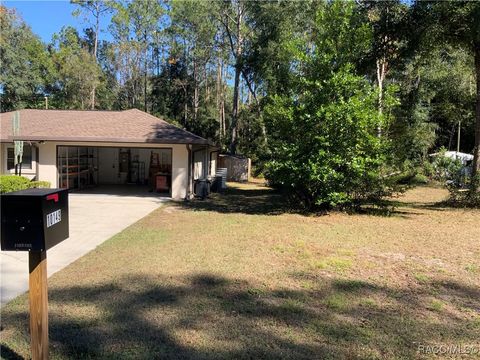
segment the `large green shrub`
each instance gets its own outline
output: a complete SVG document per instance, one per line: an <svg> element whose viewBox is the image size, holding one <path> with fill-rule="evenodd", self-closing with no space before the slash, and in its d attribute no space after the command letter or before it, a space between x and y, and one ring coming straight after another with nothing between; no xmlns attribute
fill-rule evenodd
<svg viewBox="0 0 480 360"><path fill-rule="evenodd" d="M270 126L275 128L277 139L271 142L272 160L267 163L265 174L271 185L280 187L296 197L307 207L330 207L348 203L352 204L361 200L378 198L385 194L386 189L381 170L385 159L383 153L383 140L375 135L379 117L376 107L376 94L366 81L345 68L340 70L330 78L325 80L313 91L300 99L292 99L278 96L265 108Z"/></svg>
<svg viewBox="0 0 480 360"><path fill-rule="evenodd" d="M292 65L292 90L267 97L264 118L269 137L268 146L270 158L265 167L265 176L271 185L280 188L308 208L358 205L365 200L377 200L391 191L387 183L388 176L392 171L385 168L387 161L386 150L389 146L387 132L391 107L396 102L387 88L383 94L382 111L379 111L378 92L369 80L358 74L358 64L371 44L371 29L362 22L352 2L327 2L320 5L315 24L314 46L306 45L310 51L306 51L299 46L295 61Z"/></svg>
<svg viewBox="0 0 480 360"><path fill-rule="evenodd" d="M25 177L12 175L0 175L0 194L31 188L49 188L51 183L44 181L31 181Z"/></svg>

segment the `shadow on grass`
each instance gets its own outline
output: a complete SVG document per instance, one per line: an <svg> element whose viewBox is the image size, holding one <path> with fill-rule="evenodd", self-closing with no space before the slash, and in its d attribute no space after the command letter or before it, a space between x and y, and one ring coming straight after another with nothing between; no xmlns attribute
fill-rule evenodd
<svg viewBox="0 0 480 360"><path fill-rule="evenodd" d="M119 279L112 283L51 289L49 296L50 304L50 337L52 358L79 359L279 359L344 358L411 358L419 356L417 345L439 342L456 343L461 341L474 343L478 338L480 327L463 318L445 316L445 321L429 320L428 316L418 316L418 309L425 308L424 299L428 292L413 292L408 289L388 288L357 280L335 279L318 279L310 289L271 289L253 286L244 280L223 278L210 273L176 278L166 278L133 276ZM432 283L441 294L449 295L452 288L455 301L479 307L478 291L457 283L439 284ZM1 316L6 328L15 328L26 338L28 323L24 312L8 310ZM16 352L10 349L1 355L8 359L18 359Z"/></svg>
<svg viewBox="0 0 480 360"><path fill-rule="evenodd" d="M195 211L208 211L228 214L237 213L252 215L279 215L285 213L292 213L306 215L325 215L327 211L315 212L309 212L302 208L296 207L289 203L286 196L273 189L249 184L248 187L234 184L219 194L211 194L210 197L203 200L196 199L182 203L183 208ZM405 215L405 217L413 214L394 209L392 204L387 201L364 207L356 211L352 211L351 214L362 214L380 216Z"/></svg>
<svg viewBox="0 0 480 360"><path fill-rule="evenodd" d="M187 201L181 204L183 208L195 211L208 211L222 213L239 213L253 215L279 215L285 213L293 213L307 215L325 215L326 211L318 212L309 212L288 202L286 196L273 189L257 186L255 184L243 185L233 184L227 190L220 194L211 194L210 198L202 200L198 199ZM366 203L357 208L348 210L346 212L353 215L367 215L383 217L388 217L393 216L407 219L419 215L425 215L421 210L431 210L442 211L450 209L442 203L426 203L404 202L393 199L385 199L379 201Z"/></svg>
<svg viewBox="0 0 480 360"><path fill-rule="evenodd" d="M23 360L24 358L11 349L9 347L2 344L0 344L0 353L1 359L10 360Z"/></svg>
<svg viewBox="0 0 480 360"><path fill-rule="evenodd" d="M224 192L217 194L213 193L209 198L203 200L197 199L185 202L181 205L188 209L196 211L212 211L222 213L240 213L254 215L278 215L287 212L298 212L290 206L284 197L280 194L272 189L253 185L248 187L242 187L238 185L229 186Z"/></svg>
<svg viewBox="0 0 480 360"><path fill-rule="evenodd" d="M351 214L380 216L381 217L388 217L393 216L405 218L411 218L412 215L422 215L426 214L421 210L444 211L452 210L454 207L448 206L446 202L425 203L419 202L410 202L388 199L384 199L373 203L369 203L365 204L357 211Z"/></svg>

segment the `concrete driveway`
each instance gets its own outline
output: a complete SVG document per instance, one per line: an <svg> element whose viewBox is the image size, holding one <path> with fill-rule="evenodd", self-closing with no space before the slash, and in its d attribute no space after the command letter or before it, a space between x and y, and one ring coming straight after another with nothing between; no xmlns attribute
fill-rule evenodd
<svg viewBox="0 0 480 360"><path fill-rule="evenodd" d="M106 194L94 193L70 193L69 198L69 205L70 237L47 252L48 277L60 270L96 247L103 242L122 230L145 216L160 206L167 199L155 196L133 196L129 193ZM28 290L28 252L8 252L0 251L0 296L2 305L22 293Z"/></svg>

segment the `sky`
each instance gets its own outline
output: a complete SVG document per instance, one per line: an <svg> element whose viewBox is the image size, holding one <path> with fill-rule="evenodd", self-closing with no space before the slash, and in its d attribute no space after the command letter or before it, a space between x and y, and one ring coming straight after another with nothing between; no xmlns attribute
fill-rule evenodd
<svg viewBox="0 0 480 360"><path fill-rule="evenodd" d="M51 41L53 33L59 32L62 27L68 25L75 27L81 34L84 28L89 27L83 16L75 17L71 14L78 6L72 5L69 0L11 0L0 2L8 8L15 8L24 20L31 28L33 32L39 36L43 41L47 43ZM109 23L109 19L104 19L101 27L105 30ZM99 39L107 39L108 35L105 31L100 33Z"/></svg>

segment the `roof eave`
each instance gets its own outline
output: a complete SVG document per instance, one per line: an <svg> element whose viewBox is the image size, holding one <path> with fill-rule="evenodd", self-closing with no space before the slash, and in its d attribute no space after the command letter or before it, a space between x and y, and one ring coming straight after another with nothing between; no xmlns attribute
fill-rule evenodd
<svg viewBox="0 0 480 360"><path fill-rule="evenodd" d="M198 144L209 145L214 144L210 141L202 138L194 139L175 139L163 138L165 139L157 138L141 138L137 139L133 138L120 138L98 137L62 137L40 136L16 136L0 139L1 142L24 141L50 141L73 142L105 142L116 143L159 144Z"/></svg>

